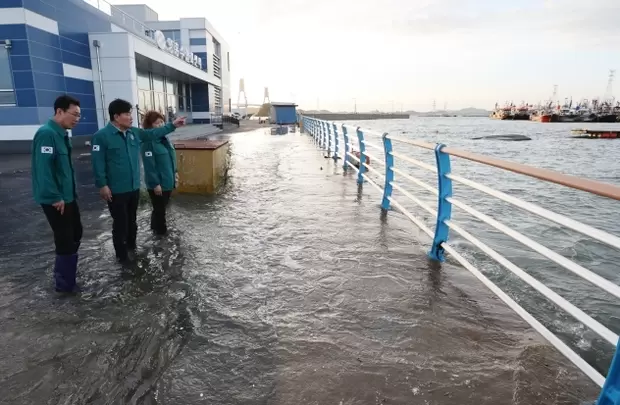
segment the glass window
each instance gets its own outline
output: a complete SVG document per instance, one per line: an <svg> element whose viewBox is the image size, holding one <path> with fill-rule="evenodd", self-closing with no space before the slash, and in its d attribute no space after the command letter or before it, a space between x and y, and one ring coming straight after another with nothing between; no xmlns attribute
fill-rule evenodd
<svg viewBox="0 0 620 405"><path fill-rule="evenodd" d="M164 80L163 76L153 75L152 74L153 86L153 90L157 92L164 92Z"/></svg>
<svg viewBox="0 0 620 405"><path fill-rule="evenodd" d="M165 115L166 108L165 101L165 94L163 93L158 92L154 93L155 104L154 105L154 109L158 111L162 114Z"/></svg>
<svg viewBox="0 0 620 405"><path fill-rule="evenodd" d="M177 100L177 96L173 95L168 95L167 98L167 106L168 108L172 108L172 112L175 114L177 113L179 109L178 110Z"/></svg>
<svg viewBox="0 0 620 405"><path fill-rule="evenodd" d="M166 93L169 94L176 94L175 91L177 87L176 83L174 80L166 79Z"/></svg>
<svg viewBox="0 0 620 405"><path fill-rule="evenodd" d="M138 94L139 96L139 108L143 111L147 111L153 109L153 107L152 92L150 91L143 90L139 90Z"/></svg>
<svg viewBox="0 0 620 405"><path fill-rule="evenodd" d="M191 86L188 84L186 84L186 93L185 91L186 99L186 111L190 112L191 110L192 112L192 97Z"/></svg>
<svg viewBox="0 0 620 405"><path fill-rule="evenodd" d="M162 30L162 32L166 38L169 38L177 42L181 42L181 34L180 30Z"/></svg>
<svg viewBox="0 0 620 405"><path fill-rule="evenodd" d="M184 96L180 95L179 97L178 95L178 110L184 112L185 110L185 100Z"/></svg>
<svg viewBox="0 0 620 405"><path fill-rule="evenodd" d="M138 89L145 90L151 90L150 78L148 73L138 72L137 73L137 83Z"/></svg>
<svg viewBox="0 0 620 405"><path fill-rule="evenodd" d="M219 57L221 57L221 45L214 37L213 41L214 47L214 53Z"/></svg>
<svg viewBox="0 0 620 405"><path fill-rule="evenodd" d="M0 105L15 105L16 101L14 88L11 68L10 65L8 50L2 45L0 45Z"/></svg>

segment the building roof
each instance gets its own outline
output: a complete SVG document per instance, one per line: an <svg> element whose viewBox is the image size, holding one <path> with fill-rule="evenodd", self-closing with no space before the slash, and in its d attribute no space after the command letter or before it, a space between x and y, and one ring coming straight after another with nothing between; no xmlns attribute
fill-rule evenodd
<svg viewBox="0 0 620 405"><path fill-rule="evenodd" d="M271 105L275 107L282 106L287 106L296 107L298 106L294 103L290 102L271 102Z"/></svg>

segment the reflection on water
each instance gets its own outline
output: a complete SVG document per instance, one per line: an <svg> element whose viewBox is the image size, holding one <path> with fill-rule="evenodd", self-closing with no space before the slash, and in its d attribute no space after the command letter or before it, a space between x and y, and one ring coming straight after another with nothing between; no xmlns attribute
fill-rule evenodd
<svg viewBox="0 0 620 405"><path fill-rule="evenodd" d="M429 263L418 230L399 214L380 212L378 195L372 187L358 188L353 175L342 175L341 164L322 157L304 135L270 136L260 132L234 135L231 176L224 193L218 197L175 196L170 212L171 235L163 240L148 235L148 206L141 207L138 259L126 269L113 262L109 216L90 185L89 161L77 162L85 234L80 265L81 295L59 300L51 290L52 237L39 210L30 203L28 173L0 177L0 205L7 207L0 239L0 393L0 404L64 404L412 404L576 404L595 398L598 390L461 267Z"/></svg>

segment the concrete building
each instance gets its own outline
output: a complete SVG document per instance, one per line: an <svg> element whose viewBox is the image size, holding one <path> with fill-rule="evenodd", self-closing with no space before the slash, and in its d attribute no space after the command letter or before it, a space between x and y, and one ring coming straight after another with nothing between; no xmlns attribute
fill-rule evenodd
<svg viewBox="0 0 620 405"><path fill-rule="evenodd" d="M82 106L82 119L72 133L74 143L79 144L108 122L107 104L115 98L124 98L136 106L136 116L149 109L156 109L167 115L187 115L190 123L217 123L223 113L229 113L231 109L230 86L230 51L228 45L205 18L185 18L178 21L160 21L156 12L145 5L112 6L104 0L0 0L0 153L27 150L37 128L53 114L53 100L62 93L78 97Z"/></svg>

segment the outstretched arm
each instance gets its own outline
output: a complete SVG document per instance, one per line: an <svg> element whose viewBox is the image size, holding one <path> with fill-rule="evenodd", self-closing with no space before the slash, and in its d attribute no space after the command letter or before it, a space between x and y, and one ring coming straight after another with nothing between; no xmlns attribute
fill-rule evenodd
<svg viewBox="0 0 620 405"><path fill-rule="evenodd" d="M185 117L179 117L174 120L174 122L166 124L165 126L151 129L132 128L138 135L139 139L143 142L150 142L164 137L172 132L176 130L176 128L185 125Z"/></svg>

